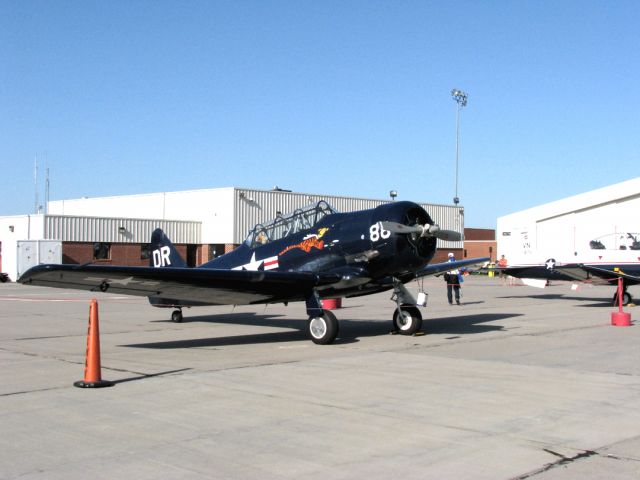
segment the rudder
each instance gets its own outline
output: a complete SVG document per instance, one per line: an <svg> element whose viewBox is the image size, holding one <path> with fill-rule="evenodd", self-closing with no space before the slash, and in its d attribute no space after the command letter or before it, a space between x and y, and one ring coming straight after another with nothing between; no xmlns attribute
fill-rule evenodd
<svg viewBox="0 0 640 480"><path fill-rule="evenodd" d="M163 231L162 229L158 228L152 233L150 247L151 253L149 266L157 268L168 267L177 267L181 268L188 267L186 263L170 240Z"/></svg>

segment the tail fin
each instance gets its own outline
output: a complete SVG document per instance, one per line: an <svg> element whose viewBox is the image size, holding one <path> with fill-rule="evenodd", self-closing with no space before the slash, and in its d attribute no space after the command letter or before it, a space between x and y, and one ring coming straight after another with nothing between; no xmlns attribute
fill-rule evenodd
<svg viewBox="0 0 640 480"><path fill-rule="evenodd" d="M187 265L175 247L163 231L162 229L158 228L152 233L150 247L151 252L150 263L150 267L187 267Z"/></svg>

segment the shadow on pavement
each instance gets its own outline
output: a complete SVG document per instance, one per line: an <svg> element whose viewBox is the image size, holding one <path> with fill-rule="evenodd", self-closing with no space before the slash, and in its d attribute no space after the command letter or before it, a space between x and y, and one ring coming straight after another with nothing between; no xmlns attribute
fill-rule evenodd
<svg viewBox="0 0 640 480"><path fill-rule="evenodd" d="M188 322L202 322L285 328L292 330L242 335L189 339L120 345L126 347L156 349L211 348L238 345L309 341L306 319L278 319L283 315L262 315L249 312L229 314L189 317ZM485 323L521 316L523 314L491 314L490 313L460 316L449 316L433 319L424 319L423 324L423 331L427 333L456 334L475 334L503 330L502 325L481 325ZM340 333L334 344L341 345L358 342L360 338L387 335L391 332L392 326L390 320L352 320L341 318L339 322Z"/></svg>

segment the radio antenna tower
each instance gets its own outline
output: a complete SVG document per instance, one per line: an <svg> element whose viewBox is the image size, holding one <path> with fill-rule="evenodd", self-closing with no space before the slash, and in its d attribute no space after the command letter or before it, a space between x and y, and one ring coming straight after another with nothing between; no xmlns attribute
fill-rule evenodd
<svg viewBox="0 0 640 480"><path fill-rule="evenodd" d="M38 187L38 165L37 154L35 155L34 168L34 180L35 196L34 213L37 214L39 213L39 208Z"/></svg>

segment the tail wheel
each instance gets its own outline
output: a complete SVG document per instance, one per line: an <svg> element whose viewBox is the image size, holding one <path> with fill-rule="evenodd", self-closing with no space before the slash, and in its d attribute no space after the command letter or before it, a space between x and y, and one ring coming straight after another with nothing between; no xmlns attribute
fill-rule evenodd
<svg viewBox="0 0 640 480"><path fill-rule="evenodd" d="M311 339L314 343L323 345L330 344L334 341L338 333L338 322L335 316L331 311L323 310L322 316L310 317L308 326Z"/></svg>
<svg viewBox="0 0 640 480"><path fill-rule="evenodd" d="M412 335L418 332L422 326L422 317L420 312L417 307L409 306L404 306L396 309L393 318L393 325L395 330L404 335Z"/></svg>

